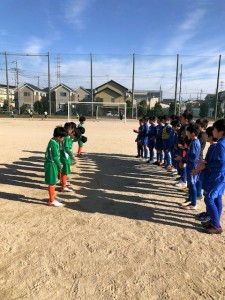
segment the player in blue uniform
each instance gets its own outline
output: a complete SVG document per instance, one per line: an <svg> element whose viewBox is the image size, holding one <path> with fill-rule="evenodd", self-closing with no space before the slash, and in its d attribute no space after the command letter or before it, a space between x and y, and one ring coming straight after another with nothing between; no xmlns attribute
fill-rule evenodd
<svg viewBox="0 0 225 300"><path fill-rule="evenodd" d="M143 123L142 134L142 143L144 150L144 158L147 159L148 157L148 139L149 125L149 121L147 117L145 117L144 119L143 117L143 121L144 125Z"/></svg>
<svg viewBox="0 0 225 300"><path fill-rule="evenodd" d="M156 119L153 115L152 117L149 117L149 122L150 124L148 138L148 142L149 154L150 156L148 161L147 162L147 163L152 164L154 163L154 152L156 140L156 122L155 124Z"/></svg>
<svg viewBox="0 0 225 300"><path fill-rule="evenodd" d="M210 221L202 224L209 234L222 234L222 228L220 222L222 211L222 196L224 192L225 188L225 119L221 119L214 122L213 127L213 136L218 139L218 141L213 150L210 157L207 157L207 160L203 161L199 164L199 169L202 170L206 169L207 175L207 182L203 180L205 201L207 208L207 210L210 216Z"/></svg>
<svg viewBox="0 0 225 300"><path fill-rule="evenodd" d="M162 122L161 116L160 115L157 119L158 126L157 124L156 129L156 142L155 147L157 154L157 159L155 163L154 161L154 165L160 165L164 162L162 162L163 158L163 154L162 152L163 148L162 139L162 131L164 126Z"/></svg>
<svg viewBox="0 0 225 300"><path fill-rule="evenodd" d="M206 161L210 161L211 159L212 154L216 145L217 140L218 139L213 136L213 126L211 126L207 128L205 134L206 138L206 142L210 143L210 145L207 151L205 158ZM199 174L199 179L202 183L203 188L207 187L208 183L208 171L206 167L203 171L200 171L199 169L199 165L193 172L193 174ZM207 207L206 209L206 212L203 212L197 215L196 216L197 219L204 222L208 222L210 219L210 217L207 211Z"/></svg>
<svg viewBox="0 0 225 300"><path fill-rule="evenodd" d="M198 141L199 128L197 124L191 124L186 128L186 132L187 138L191 141L188 148L186 156L183 159L181 156L177 156L175 159L182 162L186 163L187 179L187 180L189 195L188 199L182 205L184 209L190 210L194 210L198 207L196 207L197 201L197 193L196 184L198 176L196 175L192 175L193 173L192 172L197 166L198 165L201 148L199 140Z"/></svg>
<svg viewBox="0 0 225 300"><path fill-rule="evenodd" d="M136 158L141 158L143 157L143 153L142 138L143 121L143 119L142 118L140 119L139 120L139 126L138 130L134 129L133 128L133 132L137 133L137 137L135 141L137 144L137 154Z"/></svg>
<svg viewBox="0 0 225 300"><path fill-rule="evenodd" d="M172 129L172 126L170 124L170 118L166 115L162 117L162 122L164 125L162 132L162 140L164 155L165 167L167 168L171 168L171 154L169 148L169 136Z"/></svg>

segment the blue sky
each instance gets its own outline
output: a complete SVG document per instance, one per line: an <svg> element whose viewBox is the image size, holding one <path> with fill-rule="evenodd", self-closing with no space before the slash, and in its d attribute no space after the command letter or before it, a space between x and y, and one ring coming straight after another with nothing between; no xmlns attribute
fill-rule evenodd
<svg viewBox="0 0 225 300"><path fill-rule="evenodd" d="M220 86L221 90L225 81L225 65L222 58L225 53L225 0L131 0L127 1L113 0L36 0L1 0L0 39L0 52L21 53L51 53L51 61L52 85L57 84L57 53L60 53L60 73L62 82L74 88L80 85L90 88L90 70L89 53L93 52L94 87L112 79L130 88L132 84L132 54L136 52L135 77L135 89L158 89L161 84L165 96L172 97L174 92L176 63L176 53L180 54L179 66L183 65L183 73L182 88L183 98L199 96L202 90L202 95L215 91L218 62L218 55L222 55ZM20 72L20 85L24 82L31 82L37 85L37 79L41 87L47 86L46 57L37 57L27 58L16 55L8 56L9 65L10 83L14 85L13 61L18 60ZM5 65L4 55L0 55L0 81L4 83L5 79L4 71Z"/></svg>

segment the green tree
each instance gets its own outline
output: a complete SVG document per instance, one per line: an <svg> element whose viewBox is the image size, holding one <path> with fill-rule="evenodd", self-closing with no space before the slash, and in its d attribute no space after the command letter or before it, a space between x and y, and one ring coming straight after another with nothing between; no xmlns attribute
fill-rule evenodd
<svg viewBox="0 0 225 300"><path fill-rule="evenodd" d="M201 118L208 117L209 109L208 103L204 101L205 102L202 102L200 106L200 110L199 115Z"/></svg>
<svg viewBox="0 0 225 300"><path fill-rule="evenodd" d="M218 103L217 106L217 118L220 118L224 116L222 115L224 115L221 107L221 103Z"/></svg>
<svg viewBox="0 0 225 300"><path fill-rule="evenodd" d="M132 117L132 101L130 100L126 100L127 108L127 117L130 118Z"/></svg>
<svg viewBox="0 0 225 300"><path fill-rule="evenodd" d="M42 114L43 112L43 106L41 101L35 101L34 104L34 111L38 113L38 114Z"/></svg>
<svg viewBox="0 0 225 300"><path fill-rule="evenodd" d="M8 102L9 101L5 100L4 99L3 110L8 110Z"/></svg>
<svg viewBox="0 0 225 300"><path fill-rule="evenodd" d="M190 111L192 114L193 107L192 103L187 103L186 108L186 110Z"/></svg>
<svg viewBox="0 0 225 300"><path fill-rule="evenodd" d="M154 107L153 111L154 113L153 112L154 116L156 116L157 117L162 115L163 114L162 107L159 102L157 102Z"/></svg>
<svg viewBox="0 0 225 300"><path fill-rule="evenodd" d="M174 101L170 103L169 110L169 115L173 115L175 112L175 102ZM176 114L179 114L179 106L180 105L176 104Z"/></svg>
<svg viewBox="0 0 225 300"><path fill-rule="evenodd" d="M27 106L28 105L24 104L20 107L20 114L23 114L27 112Z"/></svg>
<svg viewBox="0 0 225 300"><path fill-rule="evenodd" d="M147 104L146 100L144 100L140 102L138 106L138 115L141 116L145 116L147 113Z"/></svg>

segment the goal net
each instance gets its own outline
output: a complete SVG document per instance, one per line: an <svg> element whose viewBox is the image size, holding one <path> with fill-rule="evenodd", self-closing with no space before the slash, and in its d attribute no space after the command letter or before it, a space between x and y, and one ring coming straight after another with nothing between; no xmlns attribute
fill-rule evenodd
<svg viewBox="0 0 225 300"><path fill-rule="evenodd" d="M68 105L68 120L71 120L75 118L79 118L79 116L83 115L87 117L98 119L115 119L122 120L126 123L127 115L127 110L126 103L121 103L93 102L77 102L79 103L70 102Z"/></svg>

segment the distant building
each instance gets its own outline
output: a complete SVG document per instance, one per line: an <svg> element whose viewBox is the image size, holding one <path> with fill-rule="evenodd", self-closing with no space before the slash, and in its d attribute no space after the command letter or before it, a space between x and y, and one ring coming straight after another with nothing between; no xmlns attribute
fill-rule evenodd
<svg viewBox="0 0 225 300"><path fill-rule="evenodd" d="M7 95L7 85L1 84L0 85L0 108L2 108L4 104L5 100L6 101L8 102ZM15 107L14 96L15 90L15 86L11 85L9 85L9 95L10 105L13 107Z"/></svg>
<svg viewBox="0 0 225 300"><path fill-rule="evenodd" d="M158 99L161 103L162 95L162 91L160 90L134 90L134 95L135 103L138 105L140 102L145 101L150 105L150 100L154 98L154 99ZM132 91L129 91L131 94L132 96Z"/></svg>
<svg viewBox="0 0 225 300"><path fill-rule="evenodd" d="M54 104L55 107L52 107L52 111L53 113L57 112L61 110L65 110L66 105L68 105L68 102L71 101L71 105L73 103L75 103L75 91L66 85L61 83L61 84L58 85L52 88L51 89L51 100Z"/></svg>
<svg viewBox="0 0 225 300"><path fill-rule="evenodd" d="M127 88L112 80L111 80L95 88L94 99L95 102L112 103L125 103L125 102L127 98L128 89Z"/></svg>
<svg viewBox="0 0 225 300"><path fill-rule="evenodd" d="M19 87L19 105L20 107L25 104L29 110L30 109L33 110L34 108L34 103L37 101L39 101L43 98L41 97L45 97L47 93L42 89L29 83L26 83ZM16 92L15 96L16 100L16 106L18 109L18 95Z"/></svg>
<svg viewBox="0 0 225 300"><path fill-rule="evenodd" d="M75 102L91 102L91 90L89 89L85 89L85 88L81 86L76 89L75 90Z"/></svg>

